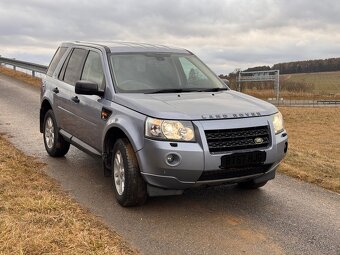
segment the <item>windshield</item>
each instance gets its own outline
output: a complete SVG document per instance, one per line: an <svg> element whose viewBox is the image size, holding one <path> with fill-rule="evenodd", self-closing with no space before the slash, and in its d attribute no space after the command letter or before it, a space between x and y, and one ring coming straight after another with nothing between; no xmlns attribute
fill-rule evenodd
<svg viewBox="0 0 340 255"><path fill-rule="evenodd" d="M110 61L116 81L116 91L123 93L157 93L186 92L195 91L222 90L227 88L221 80L206 66L194 55L184 54L150 53L129 53L125 54L110 54Z"/></svg>

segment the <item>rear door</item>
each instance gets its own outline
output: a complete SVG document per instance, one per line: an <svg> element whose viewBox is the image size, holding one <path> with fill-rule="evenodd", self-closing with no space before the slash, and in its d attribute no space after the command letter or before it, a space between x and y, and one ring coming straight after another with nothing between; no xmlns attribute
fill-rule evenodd
<svg viewBox="0 0 340 255"><path fill-rule="evenodd" d="M62 67L58 76L59 81L58 88L59 92L58 93L59 100L58 104L59 118L59 124L61 128L72 135L76 136L77 129L80 125L77 116L74 112L75 106L79 103L75 96L74 90L76 81L80 80L81 73L88 53L88 50L80 48L74 48L64 63Z"/></svg>
<svg viewBox="0 0 340 255"><path fill-rule="evenodd" d="M52 91L52 97L54 109L55 116L57 120L58 125L60 126L59 116L58 105L60 101L59 88L58 89L59 83L59 82L56 78L58 70L56 70L59 65L60 65L59 62L63 62L66 57L63 56L66 55L67 47L59 47L53 57L49 65L49 67L46 74L46 78L43 81L42 89L43 91L47 89L48 91Z"/></svg>

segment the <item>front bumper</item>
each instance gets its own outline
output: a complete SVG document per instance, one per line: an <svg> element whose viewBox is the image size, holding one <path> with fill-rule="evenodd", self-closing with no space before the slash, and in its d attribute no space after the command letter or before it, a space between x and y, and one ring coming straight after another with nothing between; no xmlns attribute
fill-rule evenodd
<svg viewBox="0 0 340 255"><path fill-rule="evenodd" d="M225 183L236 183L252 179L256 181L257 179L261 180L264 178L273 179L275 175L275 171L279 164L286 154L288 137L286 131L276 135L274 134L272 124L269 117L259 117L255 118L249 118L233 120L217 120L197 121L193 122L196 129L196 138L197 142L193 143L179 142L175 143L166 141L158 141L145 138L144 147L136 153L139 163L142 175L148 184L165 189L185 189L201 185L209 185ZM244 152L256 150L266 151L266 160L264 164L269 166L264 173L247 173L246 175L235 177L200 181L199 179L203 172L220 170L221 161L221 157L227 154L210 154L204 131L204 130L234 128L254 127L263 125L269 125L271 132L271 144L268 148L238 151L237 152ZM171 166L165 162L169 152L178 155L180 159L180 165ZM227 152L229 154L234 152Z"/></svg>

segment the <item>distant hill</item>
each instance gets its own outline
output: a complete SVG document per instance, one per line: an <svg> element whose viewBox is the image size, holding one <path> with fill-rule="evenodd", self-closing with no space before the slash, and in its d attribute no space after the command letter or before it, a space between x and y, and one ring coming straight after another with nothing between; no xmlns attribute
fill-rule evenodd
<svg viewBox="0 0 340 255"><path fill-rule="evenodd" d="M330 58L328 59L309 60L303 61L299 61L282 63L274 64L272 67L268 66L260 66L249 68L243 71L255 71L276 70L280 70L280 74L285 74L304 73L325 72L340 71L340 58Z"/></svg>

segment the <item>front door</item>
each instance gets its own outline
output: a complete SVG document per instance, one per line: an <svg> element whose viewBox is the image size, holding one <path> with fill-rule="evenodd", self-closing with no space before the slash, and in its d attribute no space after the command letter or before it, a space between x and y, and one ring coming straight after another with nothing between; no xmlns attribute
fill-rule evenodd
<svg viewBox="0 0 340 255"><path fill-rule="evenodd" d="M74 92L74 97L78 98L79 102L73 106L73 112L76 116L77 119L75 128L78 129L75 136L83 142L100 151L102 150L101 145L102 132L103 132L105 124L105 120L101 120L101 114L105 99L96 95L76 95ZM80 79L81 80L90 81L96 83L100 91L105 91L105 86L106 82L105 77L103 70L103 65L101 56L100 51L90 50L87 56Z"/></svg>

